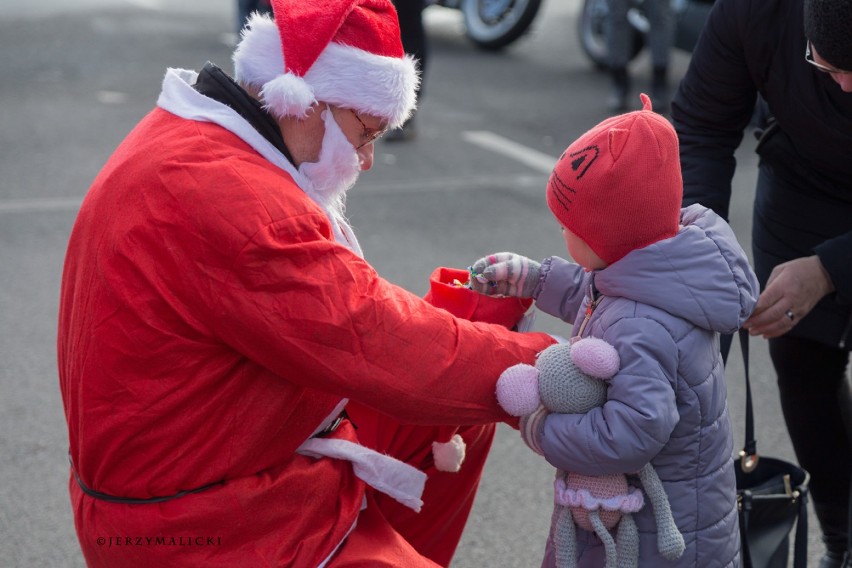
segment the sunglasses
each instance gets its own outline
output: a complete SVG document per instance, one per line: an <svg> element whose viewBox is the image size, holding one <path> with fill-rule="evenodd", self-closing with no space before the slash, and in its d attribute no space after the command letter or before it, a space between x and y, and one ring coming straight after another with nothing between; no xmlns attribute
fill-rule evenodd
<svg viewBox="0 0 852 568"><path fill-rule="evenodd" d="M841 70L821 64L815 61L813 57L810 40L808 40L806 44L805 61L812 65L822 72L832 74L852 74L852 71Z"/></svg>

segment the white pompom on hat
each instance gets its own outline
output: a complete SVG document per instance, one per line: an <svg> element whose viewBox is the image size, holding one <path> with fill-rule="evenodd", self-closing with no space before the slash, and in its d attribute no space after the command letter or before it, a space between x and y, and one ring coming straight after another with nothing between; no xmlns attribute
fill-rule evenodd
<svg viewBox="0 0 852 568"><path fill-rule="evenodd" d="M419 79L415 60L403 52L397 15L391 0L272 0L273 17L256 13L250 18L233 55L236 79L259 90L262 103L276 117L292 116L303 117L312 105L320 101L386 119L391 127L399 126L410 116L416 105L416 95Z"/></svg>

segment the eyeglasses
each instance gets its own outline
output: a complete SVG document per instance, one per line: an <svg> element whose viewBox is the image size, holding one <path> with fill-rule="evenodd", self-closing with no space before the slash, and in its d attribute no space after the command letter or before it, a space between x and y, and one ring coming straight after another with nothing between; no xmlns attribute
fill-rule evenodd
<svg viewBox="0 0 852 568"><path fill-rule="evenodd" d="M833 74L852 74L852 71L842 70L824 65L816 62L812 54L811 43L809 39L806 44L805 60L819 70L826 73Z"/></svg>
<svg viewBox="0 0 852 568"><path fill-rule="evenodd" d="M365 124L356 111L352 109L348 109L361 125L363 130L362 137L363 142L355 148L356 150L374 142L386 133L389 128L384 128L377 130L369 127Z"/></svg>

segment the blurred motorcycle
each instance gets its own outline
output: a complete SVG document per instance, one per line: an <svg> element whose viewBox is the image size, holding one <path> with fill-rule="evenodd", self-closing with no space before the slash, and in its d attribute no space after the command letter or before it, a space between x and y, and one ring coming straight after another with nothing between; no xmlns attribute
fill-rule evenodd
<svg viewBox="0 0 852 568"><path fill-rule="evenodd" d="M540 7L542 0L432 0L426 4L432 4L462 11L467 37L477 46L482 49L496 51L510 44L527 32Z"/></svg>
<svg viewBox="0 0 852 568"><path fill-rule="evenodd" d="M608 53L606 34L609 16L608 0L584 0L583 8L578 23L578 34L582 49L594 65L600 69L605 69L608 65ZM672 13L675 21L674 47L688 52L692 52L712 6L714 0L671 0ZM628 20L632 37L629 44L631 47L630 60L636 57L645 46L650 27L643 5L644 0L631 0L631 5L628 11Z"/></svg>

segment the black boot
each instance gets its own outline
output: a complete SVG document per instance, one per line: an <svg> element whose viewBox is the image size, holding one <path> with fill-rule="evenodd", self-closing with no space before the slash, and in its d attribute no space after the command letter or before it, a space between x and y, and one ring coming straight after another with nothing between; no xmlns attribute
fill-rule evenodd
<svg viewBox="0 0 852 568"><path fill-rule="evenodd" d="M652 81L652 102L654 111L661 113L667 112L670 104L670 96L667 79L667 75L668 71L667 67L654 67Z"/></svg>
<svg viewBox="0 0 852 568"><path fill-rule="evenodd" d="M610 110L615 113L624 112L627 108L627 99L629 88L629 77L626 68L621 67L611 69L612 84L612 88L610 96L608 100L608 106Z"/></svg>
<svg viewBox="0 0 852 568"><path fill-rule="evenodd" d="M844 557L848 546L848 512L846 507L833 504L822 504L814 502L814 508L822 533L822 539L826 547L826 551L819 564L818 568L843 568Z"/></svg>
<svg viewBox="0 0 852 568"><path fill-rule="evenodd" d="M835 551L827 550L819 562L818 568L843 568L847 565L844 564L844 553Z"/></svg>

